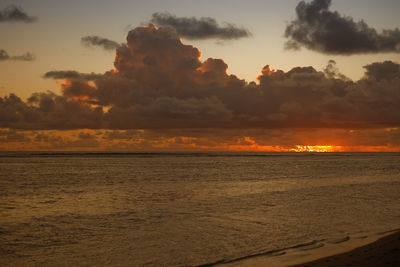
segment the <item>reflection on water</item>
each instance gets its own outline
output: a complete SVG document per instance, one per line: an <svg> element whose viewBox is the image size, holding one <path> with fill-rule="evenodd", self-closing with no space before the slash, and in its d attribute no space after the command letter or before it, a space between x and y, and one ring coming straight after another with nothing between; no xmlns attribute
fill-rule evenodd
<svg viewBox="0 0 400 267"><path fill-rule="evenodd" d="M348 234L363 233L399 228L400 219L400 154L350 154L111 154L1 155L0 163L0 264L12 266L24 264L110 265L198 265L225 259L231 259L305 243L315 240L345 238Z"/></svg>

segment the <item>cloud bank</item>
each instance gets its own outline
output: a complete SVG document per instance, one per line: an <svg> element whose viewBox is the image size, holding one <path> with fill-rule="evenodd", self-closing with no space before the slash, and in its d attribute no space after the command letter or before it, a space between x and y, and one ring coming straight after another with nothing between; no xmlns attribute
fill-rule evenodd
<svg viewBox="0 0 400 267"><path fill-rule="evenodd" d="M28 52L24 54L15 56L10 56L6 50L0 49L0 61L12 60L19 61L33 61L36 59L34 55L32 53Z"/></svg>
<svg viewBox="0 0 400 267"><path fill-rule="evenodd" d="M152 16L151 21L156 24L162 26L169 26L175 28L179 35L185 38L193 40L198 39L212 39L227 40L243 38L251 36L251 33L247 29L239 27L229 23L225 23L221 27L214 18L207 17L203 17L199 19L194 17L178 17L174 15L167 13L154 13Z"/></svg>
<svg viewBox="0 0 400 267"><path fill-rule="evenodd" d="M239 130L262 129L277 133L293 129L344 129L348 131L360 129L384 129L400 127L400 64L389 61L373 63L365 66L365 76L357 81L351 81L338 72L334 61L330 61L325 71L318 71L311 67L295 67L289 71L275 70L267 65L262 69L257 82L249 82L227 73L228 66L223 60L212 58L200 61L200 52L197 48L183 43L174 29L169 27L157 27L151 24L131 30L127 37L127 42L117 49L114 64L115 68L103 74L83 74L72 71L57 71L46 73L45 77L67 79L61 84L62 94L58 95L50 92L36 93L25 101L13 94L0 98L0 128L7 128L13 130L59 130L90 129L171 131L175 129L202 129Z"/></svg>
<svg viewBox="0 0 400 267"><path fill-rule="evenodd" d="M299 49L302 47L315 51L327 54L341 54L345 55L369 53L386 53L391 52L400 53L400 31L398 28L391 30L384 30L380 33L375 29L369 26L362 20L357 22L351 17L341 15L338 12L329 10L331 4L331 0L314 0L310 2L301 1L296 8L296 19L288 24L285 31L285 37L289 39L286 44L286 49Z"/></svg>
<svg viewBox="0 0 400 267"><path fill-rule="evenodd" d="M2 10L0 10L0 23L5 22L20 22L29 23L36 22L37 18L29 15L24 12L20 7L13 5L11 5Z"/></svg>
<svg viewBox="0 0 400 267"><path fill-rule="evenodd" d="M347 151L387 151L399 151L400 143L400 129L370 129L349 131L344 129L223 129L197 129L141 130L79 130L61 131L55 130L27 131L0 129L0 149L7 150L30 150L34 151L45 150L53 150L58 151L62 150L127 151L210 151L279 151L284 152L297 151L297 144L318 145L335 144L332 151L340 152Z"/></svg>
<svg viewBox="0 0 400 267"><path fill-rule="evenodd" d="M103 49L108 51L112 51L116 49L120 46L120 44L114 41L110 40L109 39L97 36L86 36L81 38L81 42L84 46L89 47L93 47L97 46L103 48Z"/></svg>

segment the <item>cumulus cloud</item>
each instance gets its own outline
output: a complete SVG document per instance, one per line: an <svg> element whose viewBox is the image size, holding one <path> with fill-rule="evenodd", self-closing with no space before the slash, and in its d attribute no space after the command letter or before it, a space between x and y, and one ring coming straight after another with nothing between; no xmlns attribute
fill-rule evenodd
<svg viewBox="0 0 400 267"><path fill-rule="evenodd" d="M36 59L34 55L32 53L28 52L24 54L15 56L10 56L7 51L3 50L5 49L0 49L0 61L12 60L17 61L33 61Z"/></svg>
<svg viewBox="0 0 400 267"><path fill-rule="evenodd" d="M65 71L51 71L47 72L42 76L45 78L61 79L76 80L93 80L101 78L103 76L102 74L90 73L82 73L72 70L69 70Z"/></svg>
<svg viewBox="0 0 400 267"><path fill-rule="evenodd" d="M37 93L25 101L14 95L0 98L0 127L14 129L104 129L125 130L150 129L167 131L175 129L265 129L269 131L273 129L354 129L391 128L400 126L400 64L390 61L373 63L365 66L365 77L355 82L340 74L334 61L329 61L325 70L319 71L310 66L296 67L288 71L276 70L267 65L262 69L257 82L249 82L227 73L228 66L223 60L212 58L200 61L200 52L196 47L182 43L177 32L172 27L159 27L151 24L131 30L127 37L127 42L117 49L113 69L101 75L84 74L72 72L51 72L46 76L54 78L62 77L67 79L61 86L62 94L46 93Z"/></svg>
<svg viewBox="0 0 400 267"><path fill-rule="evenodd" d="M325 75L329 78L335 78L343 80L350 80L350 79L340 72L336 65L336 61L332 60L329 60L327 65L324 69L324 71Z"/></svg>
<svg viewBox="0 0 400 267"><path fill-rule="evenodd" d="M62 96L58 96L50 92L45 93L35 93L25 102L14 94L4 97L0 97L0 128L21 129L65 129L102 128L102 117L103 113L100 108L90 107L79 102L79 100L69 99Z"/></svg>
<svg viewBox="0 0 400 267"><path fill-rule="evenodd" d="M2 10L0 10L0 23L5 22L20 22L29 23L36 22L37 18L29 15L24 12L21 7L15 6L16 5L11 5Z"/></svg>
<svg viewBox="0 0 400 267"><path fill-rule="evenodd" d="M389 61L384 61L386 62L378 63L373 63L365 66L366 71L366 75L369 79L373 79L377 81L385 80L389 81L400 77L400 65L396 63Z"/></svg>
<svg viewBox="0 0 400 267"><path fill-rule="evenodd" d="M152 16L151 21L156 24L162 26L169 26L175 28L179 35L185 38L194 40L195 39L215 39L224 40L237 39L251 36L251 33L247 29L234 25L230 23L226 23L220 26L214 18L206 17L199 18L191 17L178 17L174 15L167 13L154 13Z"/></svg>
<svg viewBox="0 0 400 267"><path fill-rule="evenodd" d="M118 48L120 45L119 43L109 39L97 36L86 36L81 38L81 42L84 46L89 47L93 47L97 46L103 48L103 49L108 51L112 51Z"/></svg>
<svg viewBox="0 0 400 267"><path fill-rule="evenodd" d="M391 52L400 53L400 31L398 28L384 30L380 33L363 21L355 21L350 17L342 15L335 11L330 11L331 0L314 0L310 2L301 1L296 8L296 14L297 18L288 24L285 31L285 37L289 39L286 44L286 48L291 49L299 49L302 47L319 52L327 54L341 54L346 55L368 53L382 53Z"/></svg>

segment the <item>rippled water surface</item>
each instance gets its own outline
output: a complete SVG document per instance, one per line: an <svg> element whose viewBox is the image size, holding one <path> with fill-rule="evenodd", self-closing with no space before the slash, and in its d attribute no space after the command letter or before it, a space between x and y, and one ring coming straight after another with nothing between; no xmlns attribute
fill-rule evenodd
<svg viewBox="0 0 400 267"><path fill-rule="evenodd" d="M389 230L400 227L400 154L280 154L215 154L0 154L0 264L4 266L35 265L73 265L168 266L199 265L279 249L314 240L345 236L350 234Z"/></svg>

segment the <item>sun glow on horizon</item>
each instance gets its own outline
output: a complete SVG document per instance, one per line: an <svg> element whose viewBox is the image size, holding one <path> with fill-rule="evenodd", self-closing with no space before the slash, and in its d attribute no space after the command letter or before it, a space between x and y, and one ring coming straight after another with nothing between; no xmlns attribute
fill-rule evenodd
<svg viewBox="0 0 400 267"><path fill-rule="evenodd" d="M327 152L336 152L341 150L340 147L328 145L322 146L318 145L314 146L304 145L296 145L296 148L292 149L293 152L320 152L318 153Z"/></svg>

